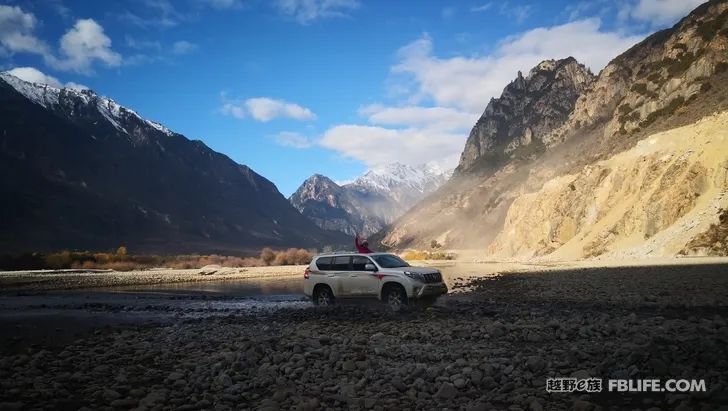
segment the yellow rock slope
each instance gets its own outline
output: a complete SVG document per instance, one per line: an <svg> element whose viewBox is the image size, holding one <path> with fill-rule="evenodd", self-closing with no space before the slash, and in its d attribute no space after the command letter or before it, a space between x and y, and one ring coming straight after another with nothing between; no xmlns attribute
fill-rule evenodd
<svg viewBox="0 0 728 411"><path fill-rule="evenodd" d="M634 258L676 255L689 241L707 230L712 223L717 223L720 210L728 208L728 111L706 117L696 123L653 135L641 141L632 149L586 167L577 174L563 176L548 181L539 191L519 196L509 208L504 228L488 248L489 254L504 258L522 258L541 257L558 260L590 257L619 258Z"/></svg>

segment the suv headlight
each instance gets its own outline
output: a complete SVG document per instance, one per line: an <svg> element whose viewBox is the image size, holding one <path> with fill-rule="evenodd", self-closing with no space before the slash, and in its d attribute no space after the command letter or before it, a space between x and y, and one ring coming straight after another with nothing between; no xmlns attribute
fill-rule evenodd
<svg viewBox="0 0 728 411"><path fill-rule="evenodd" d="M414 272L406 271L404 271L404 274L409 277L415 280L422 282L424 282L424 278L422 274Z"/></svg>

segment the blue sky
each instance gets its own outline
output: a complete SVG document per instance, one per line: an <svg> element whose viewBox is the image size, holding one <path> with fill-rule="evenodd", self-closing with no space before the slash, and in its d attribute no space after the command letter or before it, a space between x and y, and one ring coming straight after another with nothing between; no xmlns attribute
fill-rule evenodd
<svg viewBox="0 0 728 411"><path fill-rule="evenodd" d="M306 177L318 172L339 181L353 179L371 167L395 161L412 164L431 162L446 167L455 166L468 133L491 97L497 97L518 70L526 72L542 59L574 56L597 73L608 61L656 29L669 26L699 4L700 0L470 1L254 0L134 0L114 2L55 0L22 1L0 0L0 67L32 81L92 89L192 139L198 139L272 180L283 194L289 196Z"/></svg>

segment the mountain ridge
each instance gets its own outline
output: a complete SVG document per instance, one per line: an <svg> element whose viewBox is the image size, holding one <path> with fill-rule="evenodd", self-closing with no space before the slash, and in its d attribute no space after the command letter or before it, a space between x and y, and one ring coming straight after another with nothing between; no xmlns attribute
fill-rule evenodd
<svg viewBox="0 0 728 411"><path fill-rule="evenodd" d="M7 252L36 251L52 251L62 249L112 249L124 244L136 252L178 253L183 252L216 252L230 254L253 253L265 246L279 247L298 246L314 248L343 242L343 236L321 230L298 213L271 182L244 165L237 164L228 157L212 150L199 140L191 140L156 123L142 118L137 113L91 91L54 88L8 77L6 72L0 79L0 115L4 131L0 139L0 157L3 167L0 191L7 200L0 208L0 214L7 223L0 234L0 247Z"/></svg>
<svg viewBox="0 0 728 411"><path fill-rule="evenodd" d="M319 226L327 230L339 231L352 236L358 233L368 236L380 230L447 180L451 174L451 170L445 170L432 164L413 166L397 163L391 163L372 168L351 182L339 184L320 174L315 174L304 181L289 199L296 209Z"/></svg>
<svg viewBox="0 0 728 411"><path fill-rule="evenodd" d="M498 235L502 235L507 216L514 201L526 194L540 191L546 184L562 175L578 173L586 167L632 148L640 141L657 133L693 123L716 112L728 110L726 83L728 79L728 56L724 53L728 46L728 2L713 0L699 7L671 28L653 34L612 60L575 100L573 109L563 121L541 136L543 147L538 151L514 158L502 155L495 167L459 169L450 181L427 199L414 207L385 230L374 237L384 245L395 248L425 247L433 238L448 248L486 248ZM567 220L553 220L555 230ZM515 115L516 123L526 118ZM535 208L532 213L549 213ZM558 205L569 209L569 203Z"/></svg>

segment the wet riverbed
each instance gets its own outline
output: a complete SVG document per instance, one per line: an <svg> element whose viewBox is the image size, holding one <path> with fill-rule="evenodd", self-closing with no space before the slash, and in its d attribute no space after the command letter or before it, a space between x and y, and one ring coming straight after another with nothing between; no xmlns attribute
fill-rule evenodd
<svg viewBox="0 0 728 411"><path fill-rule="evenodd" d="M279 277L266 277L231 280L202 281L109 287L10 294L0 296L0 334L11 337L0 340L0 350L15 350L37 343L48 345L63 344L86 333L105 327L135 326L174 322L202 317L217 317L246 312L269 312L284 308L293 309L310 307L311 303L303 294L303 276L286 274ZM489 275L497 271L498 266L485 264L468 264L448 262L432 266L441 270L445 281L451 289L458 279L476 275ZM361 304L376 304L375 300Z"/></svg>

